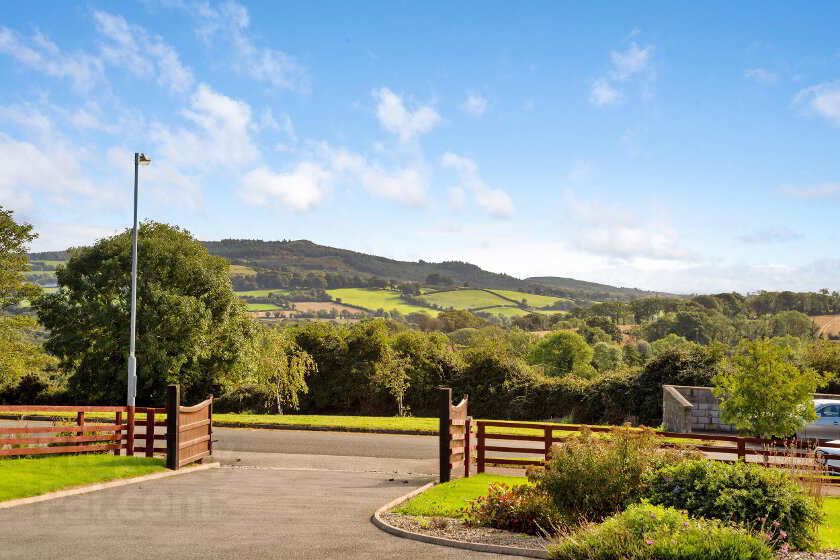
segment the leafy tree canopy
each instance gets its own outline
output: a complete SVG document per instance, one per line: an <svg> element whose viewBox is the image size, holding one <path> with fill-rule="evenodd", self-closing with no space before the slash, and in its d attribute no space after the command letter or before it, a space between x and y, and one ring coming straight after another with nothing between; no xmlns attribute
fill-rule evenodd
<svg viewBox="0 0 840 560"><path fill-rule="evenodd" d="M253 325L243 312L245 306L233 292L228 277L228 263L222 258L209 255L205 247L184 230L156 222L144 222L138 232L137 346L138 374L138 404L162 404L168 383L181 383L188 399L197 400L216 389L221 374L234 366L241 357L245 343L251 337ZM120 403L125 397L129 331L131 251L131 230L101 240L92 246L75 250L65 266L57 271L58 293L44 295L33 303L41 323L53 334L45 346L70 374L70 390L96 402Z"/></svg>
<svg viewBox="0 0 840 560"><path fill-rule="evenodd" d="M793 362L795 351L788 346L775 345L770 340L746 341L741 343L738 353L732 357L726 357L719 362L717 373L713 380L715 385L715 395L721 398L721 417L723 422L734 424L740 429L764 438L788 436L803 428L805 423L817 419L811 394L817 390L817 373L810 367L797 367Z"/></svg>
<svg viewBox="0 0 840 560"><path fill-rule="evenodd" d="M546 367L546 371L551 375L560 376L571 374L587 378L592 377L596 371L591 365L594 355L594 351L578 333L567 331L558 331L546 336L532 348L529 358L532 364L540 364Z"/></svg>

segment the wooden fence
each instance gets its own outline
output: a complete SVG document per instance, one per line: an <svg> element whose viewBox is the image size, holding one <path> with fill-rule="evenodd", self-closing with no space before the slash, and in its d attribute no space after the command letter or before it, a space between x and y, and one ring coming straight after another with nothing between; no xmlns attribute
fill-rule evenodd
<svg viewBox="0 0 840 560"><path fill-rule="evenodd" d="M523 467L544 465L553 444L565 442L569 437L555 436L556 432L576 432L581 430L582 426L478 420L474 422L477 426L477 450L476 469L478 473L484 472L487 465ZM747 437L723 435L675 433L669 432L654 432L655 436L662 439L661 447L676 447L687 444L698 451L723 455L723 457L712 457L713 460L731 462L751 456L765 456L769 457L783 455L790 458L808 458L814 447L814 442L774 440ZM487 433L487 427L526 429L541 433L532 435ZM496 445L496 441L527 442L538 442L543 445L531 447L523 447L511 445ZM540 457L535 459L506 457L492 457L487 454L496 452L523 455L535 455ZM592 432L609 432L611 428L597 427L587 427ZM819 443L819 447L832 448L840 448L840 444ZM840 473L840 467L826 467L829 473ZM685 444L673 440L686 440ZM488 446L488 439L493 444Z"/></svg>
<svg viewBox="0 0 840 560"><path fill-rule="evenodd" d="M474 425L473 420L468 414L468 399L466 395L459 404L454 406L451 403L451 388L441 388L439 397L440 403L440 482L448 482L451 478L452 470L460 467L464 467L464 477L470 477L472 459L476 448L473 429Z"/></svg>
<svg viewBox="0 0 840 560"><path fill-rule="evenodd" d="M167 467L174 468L208 457L212 451L212 397L193 407L180 407L178 386L171 386L167 408L98 406L0 405L0 415L35 419L54 420L48 424L40 422L32 426L0 426L0 456L22 456L48 454L106 452L131 456L138 454L153 458L154 454L167 454ZM173 456L178 460L170 464L170 444L173 439L184 442ZM99 413L114 414L113 419L86 418L86 413ZM74 413L76 418L54 421L56 413ZM174 403L178 414L168 414ZM166 427L166 431L161 434L160 427ZM174 387L175 401L172 393ZM167 442L160 445L156 442Z"/></svg>

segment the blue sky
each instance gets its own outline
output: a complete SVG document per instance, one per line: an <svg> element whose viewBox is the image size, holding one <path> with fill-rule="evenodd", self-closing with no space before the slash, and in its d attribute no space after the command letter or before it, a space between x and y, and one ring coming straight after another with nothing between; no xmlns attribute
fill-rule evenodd
<svg viewBox="0 0 840 560"><path fill-rule="evenodd" d="M136 3L90 2L47 9L37 3L9 3L0 26L0 203L33 224L40 235L32 249L46 250L87 243L130 225L134 151L145 151L154 161L141 171L140 217L181 225L201 239L242 238L299 239L408 260L464 260L514 276L555 275L680 293L771 289L840 290L840 4L833 2L788 3L664 2L626 3L378 2L226 3L151 1Z"/></svg>

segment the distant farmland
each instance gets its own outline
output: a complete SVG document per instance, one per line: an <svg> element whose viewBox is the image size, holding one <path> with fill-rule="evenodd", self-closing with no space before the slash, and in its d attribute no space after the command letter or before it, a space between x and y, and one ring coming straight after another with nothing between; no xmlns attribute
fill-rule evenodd
<svg viewBox="0 0 840 560"><path fill-rule="evenodd" d="M400 299L400 292L396 291L380 289L358 288L346 288L342 289L326 290L333 298L340 299L344 303L364 308L373 311L380 309L390 311L395 309L404 314L421 311L424 311L433 316L437 316L438 311L407 303Z"/></svg>
<svg viewBox="0 0 840 560"><path fill-rule="evenodd" d="M835 336L840 334L840 315L821 315L811 317L814 322L817 326L819 330L818 334L821 336Z"/></svg>

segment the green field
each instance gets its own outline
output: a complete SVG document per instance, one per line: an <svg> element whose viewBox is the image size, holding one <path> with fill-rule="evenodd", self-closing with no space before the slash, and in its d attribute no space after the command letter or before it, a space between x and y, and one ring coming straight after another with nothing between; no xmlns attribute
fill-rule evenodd
<svg viewBox="0 0 840 560"><path fill-rule="evenodd" d="M390 311L395 309L404 314L420 311L424 311L428 313L432 316L437 316L438 312L434 310L415 305L408 304L400 299L400 292L390 290L361 288L346 288L344 289L335 289L326 291L334 298L340 298L343 303L361 307L373 311L377 310L381 308L387 311Z"/></svg>
<svg viewBox="0 0 840 560"><path fill-rule="evenodd" d="M8 459L0 460L0 501L9 500L39 495L71 487L119 479L136 477L164 470L164 460L155 458L113 456L113 455L88 454L88 455L67 455L48 457Z"/></svg>
<svg viewBox="0 0 840 560"><path fill-rule="evenodd" d="M546 307L551 305L558 301L569 301L564 298L553 297L506 290L491 289L491 291L500 295L514 300L518 302L526 298L528 305L534 307Z"/></svg>
<svg viewBox="0 0 840 560"><path fill-rule="evenodd" d="M237 275L254 276L257 274L255 270L250 267L242 265L230 265L229 274L232 275Z"/></svg>
<svg viewBox="0 0 840 560"><path fill-rule="evenodd" d="M405 515L437 517L448 517L459 518L463 516L463 509L467 506L467 502L487 494L488 486L492 483L502 483L512 487L529 483L525 477L478 474L469 478L462 478L446 483L437 485L415 497L398 508L393 512Z"/></svg>
<svg viewBox="0 0 840 560"><path fill-rule="evenodd" d="M279 295L288 295L291 291L287 289L265 289L261 290L235 291L236 296L268 297L270 293L275 293Z"/></svg>
<svg viewBox="0 0 840 560"><path fill-rule="evenodd" d="M48 260L39 260L35 261L32 261L32 262L55 266L62 265L66 263L66 261Z"/></svg>
<svg viewBox="0 0 840 560"><path fill-rule="evenodd" d="M450 308L465 310L492 306L505 305L510 305L511 303L503 298L492 294L482 290L454 290L423 295L422 297L431 304L435 304L443 308Z"/></svg>
<svg viewBox="0 0 840 560"><path fill-rule="evenodd" d="M501 306L499 307L493 307L479 310L477 313L488 313L495 316L497 315L501 315L505 317L512 318L523 316L529 313L529 312L518 308L505 306Z"/></svg>
<svg viewBox="0 0 840 560"><path fill-rule="evenodd" d="M278 306L273 304L259 303L248 303L247 306L248 311L269 311L273 310L282 309Z"/></svg>

